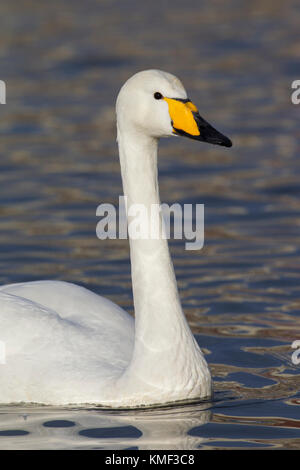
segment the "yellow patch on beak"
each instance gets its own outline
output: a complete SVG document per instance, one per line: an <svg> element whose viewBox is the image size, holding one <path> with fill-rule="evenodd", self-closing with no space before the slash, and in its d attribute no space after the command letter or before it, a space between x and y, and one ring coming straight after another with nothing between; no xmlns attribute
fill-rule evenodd
<svg viewBox="0 0 300 470"><path fill-rule="evenodd" d="M200 134L197 123L196 122L193 113L199 112L194 104L190 101L182 101L177 99L173 99L164 97L163 99L168 103L169 111L170 116L172 121L172 125L174 129L173 133L177 134L176 133L175 129L180 130L192 136L199 136Z"/></svg>

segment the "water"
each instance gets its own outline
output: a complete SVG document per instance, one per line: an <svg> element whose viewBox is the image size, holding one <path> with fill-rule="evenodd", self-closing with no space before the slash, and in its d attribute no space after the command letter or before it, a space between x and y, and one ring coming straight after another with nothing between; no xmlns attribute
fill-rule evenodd
<svg viewBox="0 0 300 470"><path fill-rule="evenodd" d="M61 2L54 0L45 6L38 2L21 0L16 4L4 1L0 5L1 28L0 77L7 85L7 105L1 106L0 211L0 284L41 279L61 279L83 285L109 298L133 314L128 246L126 240L99 241L95 235L97 206L104 202L117 203L122 190L115 138L114 102L120 86L135 71L154 67L170 71L181 78L204 118L233 140L234 147L226 149L177 138L161 142L159 165L162 202L205 203L205 245L200 252L184 251L184 241L171 241L171 249L185 313L212 370L215 394L212 401L146 410L115 411L98 409L4 406L0 407L0 449L117 449L121 448L178 449L266 448L294 449L300 447L300 366L292 363L292 342L300 337L299 227L300 223L299 178L299 108L291 103L291 82L299 77L299 35L300 8L296 1L276 2L227 1L226 5L187 0L183 8L180 0L141 3L135 0L111 1Z"/></svg>

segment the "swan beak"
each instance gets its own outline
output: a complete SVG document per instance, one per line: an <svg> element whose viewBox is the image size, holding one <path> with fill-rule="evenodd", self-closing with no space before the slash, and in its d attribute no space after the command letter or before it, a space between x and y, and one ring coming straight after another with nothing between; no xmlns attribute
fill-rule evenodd
<svg viewBox="0 0 300 470"><path fill-rule="evenodd" d="M189 99L169 98L164 97L164 99L168 104L172 127L173 127L173 134L185 136L193 139L227 147L232 147L232 141L214 128L200 116L197 108Z"/></svg>

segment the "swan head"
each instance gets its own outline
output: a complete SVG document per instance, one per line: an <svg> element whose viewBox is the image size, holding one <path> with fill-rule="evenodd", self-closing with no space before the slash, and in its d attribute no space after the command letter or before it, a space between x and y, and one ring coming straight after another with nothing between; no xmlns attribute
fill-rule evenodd
<svg viewBox="0 0 300 470"><path fill-rule="evenodd" d="M118 96L116 104L118 132L130 132L136 134L141 134L156 138L178 135L201 141L228 147L232 146L231 140L222 134L214 128L201 117L197 108L188 97L186 92L180 80L172 74L158 70L148 70L137 73L127 80L121 89Z"/></svg>

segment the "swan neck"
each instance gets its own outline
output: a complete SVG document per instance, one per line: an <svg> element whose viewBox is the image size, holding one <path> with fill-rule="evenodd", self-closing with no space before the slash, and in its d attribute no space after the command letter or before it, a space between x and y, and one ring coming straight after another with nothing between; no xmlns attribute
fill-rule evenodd
<svg viewBox="0 0 300 470"><path fill-rule="evenodd" d="M132 284L135 315L135 336L133 354L130 362L120 379L119 385L123 391L128 389L134 394L139 387L146 393L153 393L159 390L164 390L168 399L172 396L186 398L191 390L198 391L202 376L206 388L200 392L204 395L209 395L210 377L206 362L193 336L182 310L173 267L166 238L161 234L158 238L138 239L129 235ZM152 207L157 208L160 203L157 175L157 139L143 136L136 133L118 131L118 140L124 193L127 198L127 208L128 230L131 219L130 210L133 204L142 204L148 210ZM154 225L161 229L162 221L161 212L157 210ZM142 218L145 223L149 223L149 215Z"/></svg>
<svg viewBox="0 0 300 470"><path fill-rule="evenodd" d="M129 133L124 135L119 132L118 139L124 194L127 198L127 210L128 226L131 222L130 210L134 204L142 204L146 211L142 219L150 228L152 223L157 224L156 238L151 238L150 230L148 230L148 239L135 239L129 235L133 292L135 313L136 339L143 338L143 344L153 347L153 343L166 342L174 343L174 335L178 335L180 330L188 328L181 306L173 266L169 252L168 243L163 235L162 226L162 217L158 208L160 201L157 174L157 156L158 140L153 138Z"/></svg>
<svg viewBox="0 0 300 470"><path fill-rule="evenodd" d="M138 133L127 133L123 136L119 131L118 136L118 141L122 179L124 194L127 198L127 204L143 204L147 209L152 204L159 203L158 179L157 170L157 152L158 144L157 139L141 135Z"/></svg>

